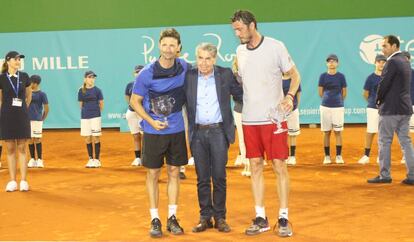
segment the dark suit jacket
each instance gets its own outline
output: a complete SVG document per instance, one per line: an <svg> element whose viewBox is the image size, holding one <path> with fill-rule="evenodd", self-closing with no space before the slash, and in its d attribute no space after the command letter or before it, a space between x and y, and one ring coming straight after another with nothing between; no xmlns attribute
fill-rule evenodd
<svg viewBox="0 0 414 242"><path fill-rule="evenodd" d="M243 91L241 85L237 81L230 68L226 68L218 66L214 66L214 74L217 93L218 100L223 121L223 127L228 142L233 143L235 139L235 130L234 121L231 108L230 96L232 95L234 100L238 102L242 102ZM187 110L189 131L189 140L192 140L196 126L195 120L196 118L197 96L198 76L198 68L190 69L186 74L184 87L185 89Z"/></svg>
<svg viewBox="0 0 414 242"><path fill-rule="evenodd" d="M411 66L407 59L402 53L398 53L390 58L386 63L383 70L377 91L377 97L376 102L379 107L379 115L411 115L413 112L410 93L411 81Z"/></svg>

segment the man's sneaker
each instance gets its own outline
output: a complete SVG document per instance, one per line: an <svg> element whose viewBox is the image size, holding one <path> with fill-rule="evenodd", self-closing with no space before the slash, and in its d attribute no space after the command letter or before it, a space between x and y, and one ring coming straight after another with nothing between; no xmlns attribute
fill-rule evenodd
<svg viewBox="0 0 414 242"><path fill-rule="evenodd" d="M36 163L36 167L39 168L44 168L44 164L42 159L37 159Z"/></svg>
<svg viewBox="0 0 414 242"><path fill-rule="evenodd" d="M245 231L245 234L248 235L256 235L270 230L269 224L266 216L266 219L261 217L257 217L251 221L253 221L253 224L248 227Z"/></svg>
<svg viewBox="0 0 414 242"><path fill-rule="evenodd" d="M276 233L276 226L278 230L278 235L281 237L289 237L293 235L292 228L292 227L288 219L284 218L279 218L277 223L274 227L273 229Z"/></svg>
<svg viewBox="0 0 414 242"><path fill-rule="evenodd" d="M188 165L190 166L194 166L195 164L194 157L190 157L188 161Z"/></svg>
<svg viewBox="0 0 414 242"><path fill-rule="evenodd" d="M27 181L22 180L21 182L20 180L20 191L25 192L29 191L29 186Z"/></svg>
<svg viewBox="0 0 414 242"><path fill-rule="evenodd" d="M410 185L414 185L414 179L405 178L401 183L403 184Z"/></svg>
<svg viewBox="0 0 414 242"><path fill-rule="evenodd" d="M368 164L369 162L369 157L365 155L360 159L359 158L358 163L361 164Z"/></svg>
<svg viewBox="0 0 414 242"><path fill-rule="evenodd" d="M10 181L6 186L6 187L5 191L8 192L13 192L17 190L17 182L15 181Z"/></svg>
<svg viewBox="0 0 414 242"><path fill-rule="evenodd" d="M368 183L392 183L392 178L382 178L379 176L372 178L367 180Z"/></svg>
<svg viewBox="0 0 414 242"><path fill-rule="evenodd" d="M406 162L406 161L405 157L403 157L400 162L401 164L405 164Z"/></svg>
<svg viewBox="0 0 414 242"><path fill-rule="evenodd" d="M376 162L378 165L379 163L379 157L377 157Z"/></svg>
<svg viewBox="0 0 414 242"><path fill-rule="evenodd" d="M325 156L323 162L324 165L329 164L331 164L331 161L330 156Z"/></svg>
<svg viewBox="0 0 414 242"><path fill-rule="evenodd" d="M287 160L287 165L293 165L291 166L296 165L296 160L295 156L289 156Z"/></svg>
<svg viewBox="0 0 414 242"><path fill-rule="evenodd" d="M180 235L184 233L184 231L182 227L179 224L175 216L176 215L172 215L167 221L167 231L168 231L175 235Z"/></svg>
<svg viewBox="0 0 414 242"><path fill-rule="evenodd" d="M31 168L37 167L36 160L32 158L31 158L28 163L28 167Z"/></svg>
<svg viewBox="0 0 414 242"><path fill-rule="evenodd" d="M96 168L100 168L101 167L101 163L99 159L94 159L94 167Z"/></svg>
<svg viewBox="0 0 414 242"><path fill-rule="evenodd" d="M182 180L186 179L185 171L185 169L186 171L185 166L180 166L179 178Z"/></svg>
<svg viewBox="0 0 414 242"><path fill-rule="evenodd" d="M242 159L241 155L238 155L234 163L234 166L241 166L243 162L243 157Z"/></svg>
<svg viewBox="0 0 414 242"><path fill-rule="evenodd" d="M159 218L154 218L151 222L150 235L151 237L156 238L161 237L162 235L162 229L161 220L160 222Z"/></svg>
<svg viewBox="0 0 414 242"><path fill-rule="evenodd" d="M139 158L135 158L133 162L130 164L133 166L141 166L142 164L142 160Z"/></svg>
<svg viewBox="0 0 414 242"><path fill-rule="evenodd" d="M86 168L94 168L95 166L95 164L94 159L89 159L86 165Z"/></svg>
<svg viewBox="0 0 414 242"><path fill-rule="evenodd" d="M335 159L336 164L344 164L345 163L342 157L343 156L338 155L337 157L336 155L336 161Z"/></svg>

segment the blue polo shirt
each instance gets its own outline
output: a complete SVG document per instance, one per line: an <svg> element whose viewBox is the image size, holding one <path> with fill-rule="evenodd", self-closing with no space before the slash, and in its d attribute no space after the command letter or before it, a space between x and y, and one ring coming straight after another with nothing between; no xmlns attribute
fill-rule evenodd
<svg viewBox="0 0 414 242"><path fill-rule="evenodd" d="M290 88L291 80L292 79L283 79L283 90L284 96L286 96ZM298 89L294 97L293 102L293 107L292 111L296 110L298 106L297 93L301 92L301 85L299 85Z"/></svg>
<svg viewBox="0 0 414 242"><path fill-rule="evenodd" d="M215 79L214 74L214 70L209 76L205 77L199 73L198 77L197 94L196 121L197 124L207 125L210 124L218 123L223 121L218 100Z"/></svg>
<svg viewBox="0 0 414 242"><path fill-rule="evenodd" d="M376 100L378 85L381 79L381 76L379 76L374 73L372 73L372 74L368 76L365 82L364 86L364 90L368 91L368 103L367 107L377 109L376 102Z"/></svg>
<svg viewBox="0 0 414 242"><path fill-rule="evenodd" d="M152 119L157 120L164 121L162 117L155 114L152 109L153 109L151 102L157 99L168 99L173 105L172 112L167 116L168 126L164 129L160 130L156 130L144 119L142 123L144 133L155 134L172 134L184 131L184 123L182 113L182 106L184 105L185 99L184 84L185 74L190 65L182 59L177 58L172 68L166 69L162 68L158 61L158 60L153 63L146 65L137 77L133 89L133 93L143 97L143 106L146 112L150 115Z"/></svg>
<svg viewBox="0 0 414 242"><path fill-rule="evenodd" d="M78 94L78 101L83 103L81 110L81 119L89 119L102 116L101 115L99 104L99 101L103 100L103 96L102 91L97 87L95 86L91 88L86 88L86 92L84 93L82 92L82 88L79 89Z"/></svg>
<svg viewBox="0 0 414 242"><path fill-rule="evenodd" d="M329 107L344 107L344 102L342 94L342 89L347 87L347 85L345 77L342 73L338 72L336 74L332 75L329 74L325 72L325 73L321 74L319 81L319 87L323 87L322 106Z"/></svg>
<svg viewBox="0 0 414 242"><path fill-rule="evenodd" d="M126 87L125 91L125 95L131 97L132 95L134 83L136 81L131 81L133 82L129 82ZM134 112L134 110L129 104L128 107L129 110Z"/></svg>
<svg viewBox="0 0 414 242"><path fill-rule="evenodd" d="M32 94L32 99L29 108L29 119L32 121L42 121L43 111L43 105L48 104L48 101L47 96L44 92L39 90L40 91L33 91Z"/></svg>

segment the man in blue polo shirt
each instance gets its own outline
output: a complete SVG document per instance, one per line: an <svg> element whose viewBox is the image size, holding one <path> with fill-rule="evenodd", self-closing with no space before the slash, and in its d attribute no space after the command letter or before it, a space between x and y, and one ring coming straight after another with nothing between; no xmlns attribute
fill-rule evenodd
<svg viewBox="0 0 414 242"><path fill-rule="evenodd" d="M161 224L158 213L158 201L159 193L158 184L161 168L166 160L167 165L168 181L167 188L169 208L167 224L167 230L176 235L184 233L177 220L176 216L179 188L179 174L180 166L186 165L188 161L183 117L182 112L182 107L185 101L184 86L184 82L185 74L189 67L188 63L181 59L175 57L181 46L180 34L174 29L166 29L161 32L159 41L160 57L158 60L144 67L137 79L134 85L133 92L130 103L133 108L143 119L142 125L144 133L143 138L143 156L142 162L143 166L147 168L147 177L146 182L150 203L151 224L150 237L162 237Z"/></svg>
<svg viewBox="0 0 414 242"><path fill-rule="evenodd" d="M369 164L369 158L373 139L376 133L378 133L379 118L378 109L375 102L378 85L380 81L383 68L387 58L383 55L377 55L375 59L375 69L374 73L370 74L367 78L364 85L364 90L363 94L364 98L368 101L367 110L366 108L367 116L367 128L365 148L365 153L363 157L357 162L360 164Z"/></svg>
<svg viewBox="0 0 414 242"><path fill-rule="evenodd" d="M342 134L344 122L344 100L346 96L346 89L347 85L345 77L343 74L337 71L338 63L338 57L334 54L330 54L326 59L328 70L320 76L319 83L319 94L322 99L322 103L320 107L321 129L324 133L324 146L325 156L323 164L331 164L330 153L330 135L333 128L336 140L336 164L344 164L341 153L342 149Z"/></svg>

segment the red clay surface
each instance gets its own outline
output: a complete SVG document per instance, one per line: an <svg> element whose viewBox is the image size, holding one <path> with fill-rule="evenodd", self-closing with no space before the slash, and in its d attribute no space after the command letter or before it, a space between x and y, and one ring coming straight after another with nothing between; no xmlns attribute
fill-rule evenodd
<svg viewBox="0 0 414 242"><path fill-rule="evenodd" d="M133 158L132 137L126 133L120 133L115 130L105 130L102 137L102 169L86 169L86 148L78 130L70 131L45 131L43 142L45 169L30 169L28 179L32 191L25 193L19 192L7 193L3 191L9 178L4 153L1 158L3 166L0 170L0 240L95 240L150 241L148 233L150 219L145 186L145 169L141 167L135 168L129 166ZM289 217L293 225L294 235L285 241L414 241L414 187L402 185L400 181L405 178L405 165L400 165L401 153L398 141L394 140L392 152L392 169L393 183L385 185L371 185L366 183L366 179L377 175L378 167L375 161L377 153L377 144L373 146L371 163L367 165L360 165L356 163L363 153L365 130L364 126L353 126L345 128L343 155L346 164L323 166L322 134L319 129L302 128L302 133L298 138L297 157L298 165L289 168L291 183ZM165 230L167 210L166 183L166 173L163 169L160 188L160 214L163 224L164 236L160 241L273 241L282 239L271 232L252 237L244 236L244 231L254 216L254 206L250 188L250 180L240 175L242 168L228 167L228 181L227 220L233 231L227 234L220 233L213 229L199 234L192 233L191 229L198 221L198 206L196 190L196 177L194 169L190 166L187 170L187 179L181 182L180 200L178 210L178 216L186 234L181 236L171 236ZM274 175L269 165L265 170L266 194L266 213L273 225L277 220L278 206ZM232 166L237 153L237 145L232 145L228 164ZM335 149L331 148L332 157Z"/></svg>

